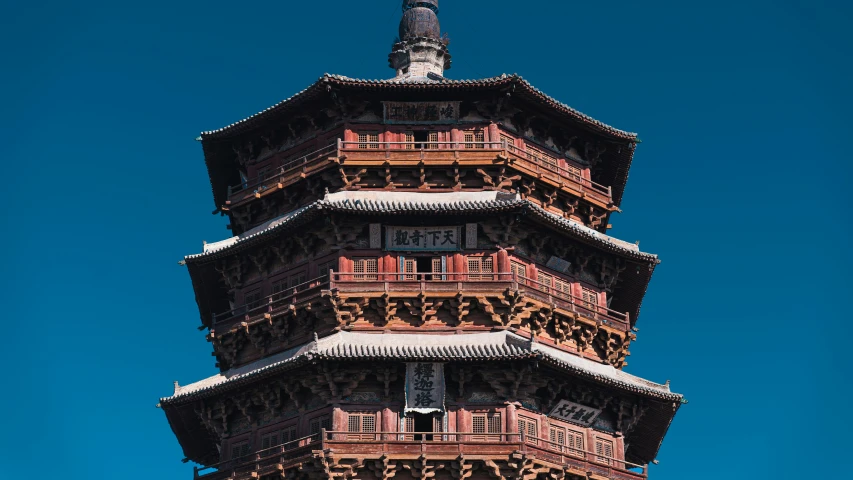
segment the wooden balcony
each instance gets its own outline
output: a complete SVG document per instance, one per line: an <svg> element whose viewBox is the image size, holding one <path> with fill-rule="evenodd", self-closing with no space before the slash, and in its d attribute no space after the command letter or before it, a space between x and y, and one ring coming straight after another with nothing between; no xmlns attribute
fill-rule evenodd
<svg viewBox="0 0 853 480"><path fill-rule="evenodd" d="M590 304L583 299L542 284L535 280L509 273L479 273L475 274L449 273L340 273L332 272L329 277L321 277L238 307L227 312L213 315L213 330L218 331L227 331L240 324L251 324L307 303L322 296L323 289L345 294L358 294L368 296L380 296L386 294L400 296L424 294L439 297L445 296L452 297L459 293L477 295L501 293L507 291L517 291L545 304L586 318L622 331L627 331L630 327L629 314Z"/></svg>
<svg viewBox="0 0 853 480"><path fill-rule="evenodd" d="M282 472L325 452L331 453L336 459L356 458L361 459L378 459L384 456L390 460L412 460L422 456L428 460L456 460L462 455L469 461L512 459L514 455L527 455L543 465L557 469L568 469L579 475L591 474L602 478L622 480L642 480L647 478L647 467L588 451L576 449L543 439L516 433L444 433L426 432L418 433L378 432L353 434L349 432L331 431L324 430L321 434L263 450L235 459L202 468L195 468L195 478L207 480L229 480L245 478L255 478L275 472Z"/></svg>
<svg viewBox="0 0 853 480"><path fill-rule="evenodd" d="M517 291L543 303L581 316L623 331L630 330L630 314L615 311L605 307L591 304L578 297L543 284L535 280L511 273L479 273L475 274L461 273L382 273L372 274L350 273L332 273L329 289L340 293L353 294L403 294L407 293L418 294L422 292L432 296L455 296L458 292L476 294L510 291Z"/></svg>
<svg viewBox="0 0 853 480"><path fill-rule="evenodd" d="M506 142L380 142L364 143L339 141L305 155L287 160L271 173L262 178L228 187L228 205L233 206L268 194L283 188L299 179L341 162L348 166L377 167L389 162L395 166L413 166L422 163L431 167L452 166L484 166L504 163L520 172L550 183L605 208L613 208L611 187L600 185L585 178L576 170L562 166L561 161L571 165L572 160L524 150Z"/></svg>

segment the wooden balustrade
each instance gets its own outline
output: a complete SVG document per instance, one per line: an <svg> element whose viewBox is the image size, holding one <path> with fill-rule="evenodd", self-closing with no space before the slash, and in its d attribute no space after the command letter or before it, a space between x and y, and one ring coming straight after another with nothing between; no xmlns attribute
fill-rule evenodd
<svg viewBox="0 0 853 480"><path fill-rule="evenodd" d="M577 449L536 437L526 436L522 433L427 432L359 432L329 431L324 429L318 438L314 435L263 450L234 459L195 469L195 479L222 480L261 471L268 467L287 466L312 456L315 452L332 450L338 458L344 458L348 455L356 455L360 458L378 458L385 456L420 454L438 459L457 458L460 454L472 459L479 455L504 455L508 458L516 452L535 454L536 458L551 464L572 468L585 472L593 472L610 479L641 480L646 478L647 467L590 451ZM642 469L638 473L629 469Z"/></svg>
<svg viewBox="0 0 853 480"><path fill-rule="evenodd" d="M545 178L573 190L579 195L607 205L612 204L612 189L585 178L576 170L569 169L561 165L559 161L566 161L568 166L573 160L566 157L555 157L545 156L537 152L524 150L504 140L500 142L467 142L463 141L445 142L353 142L339 140L310 153L286 160L270 173L261 178L228 187L228 198L231 205L252 197L256 197L284 182L286 178L307 174L314 167L320 168L321 164L330 162L331 157L343 158L350 157L357 162L360 154L367 154L370 158L380 154L382 161L388 160L392 161L421 160L440 163L449 158L453 160L460 158L460 154L472 154L476 152L485 152L503 154L516 167L538 178Z"/></svg>
<svg viewBox="0 0 853 480"><path fill-rule="evenodd" d="M299 305L319 297L324 287L343 293L367 293L378 292L387 293L418 292L430 293L485 292L501 292L507 289L518 290L537 300L594 320L603 324L626 330L630 327L630 314L591 304L570 293L563 292L532 279L509 272L485 273L351 273L331 272L329 277L323 276L222 313L213 315L213 326L215 330L226 330L241 322L249 323L266 315L287 309L292 305Z"/></svg>

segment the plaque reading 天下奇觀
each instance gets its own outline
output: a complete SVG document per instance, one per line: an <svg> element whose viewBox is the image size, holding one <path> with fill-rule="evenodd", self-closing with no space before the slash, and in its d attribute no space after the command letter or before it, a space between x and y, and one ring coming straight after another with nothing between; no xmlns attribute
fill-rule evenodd
<svg viewBox="0 0 853 480"><path fill-rule="evenodd" d="M441 227L401 227L387 226L386 231L386 250L391 251L457 251L461 249L461 226Z"/></svg>
<svg viewBox="0 0 853 480"><path fill-rule="evenodd" d="M576 403L570 402L562 399L549 414L549 416L562 420L587 426L592 425L596 418L601 414L602 410L584 406Z"/></svg>

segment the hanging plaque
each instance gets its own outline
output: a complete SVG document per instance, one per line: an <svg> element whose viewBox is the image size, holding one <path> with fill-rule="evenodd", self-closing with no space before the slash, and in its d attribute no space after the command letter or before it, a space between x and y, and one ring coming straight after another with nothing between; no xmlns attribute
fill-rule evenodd
<svg viewBox="0 0 853 480"><path fill-rule="evenodd" d="M460 102L383 102L384 118L385 123L390 124L426 124L457 123L459 116L459 106Z"/></svg>
<svg viewBox="0 0 853 480"><path fill-rule="evenodd" d="M561 400L550 413L549 416L566 421L587 426L591 426L602 412L602 410L584 406L576 403L570 402L565 400Z"/></svg>
<svg viewBox="0 0 853 480"><path fill-rule="evenodd" d="M386 231L386 250L393 251L456 251L461 249L461 226L443 227L399 227L387 226Z"/></svg>
<svg viewBox="0 0 853 480"><path fill-rule="evenodd" d="M444 380L443 363L407 363L405 392L406 396L406 412L429 413L444 411L445 382Z"/></svg>

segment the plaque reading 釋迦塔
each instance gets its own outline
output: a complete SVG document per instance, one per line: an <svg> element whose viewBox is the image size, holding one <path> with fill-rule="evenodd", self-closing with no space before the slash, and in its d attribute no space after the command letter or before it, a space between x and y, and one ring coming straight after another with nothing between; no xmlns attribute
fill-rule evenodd
<svg viewBox="0 0 853 480"><path fill-rule="evenodd" d="M437 363L408 363L406 377L406 411L413 411L421 413L429 413L444 410L445 383L444 379L443 364Z"/></svg>
<svg viewBox="0 0 853 480"><path fill-rule="evenodd" d="M398 227L388 226L386 230L386 250L393 251L456 251L461 249L461 226L441 227Z"/></svg>

